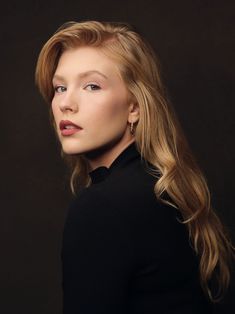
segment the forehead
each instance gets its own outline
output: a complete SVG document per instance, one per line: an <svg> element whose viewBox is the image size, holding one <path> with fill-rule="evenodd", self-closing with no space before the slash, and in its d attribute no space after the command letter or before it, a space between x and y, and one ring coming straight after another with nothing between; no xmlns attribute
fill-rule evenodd
<svg viewBox="0 0 235 314"><path fill-rule="evenodd" d="M56 74L58 73L64 75L68 73L75 72L89 72L95 71L103 73L109 77L118 76L120 79L120 73L119 69L118 64L114 59L112 59L106 55L104 53L101 49L96 47L82 46L83 47L72 48L64 51L60 57L55 73Z"/></svg>

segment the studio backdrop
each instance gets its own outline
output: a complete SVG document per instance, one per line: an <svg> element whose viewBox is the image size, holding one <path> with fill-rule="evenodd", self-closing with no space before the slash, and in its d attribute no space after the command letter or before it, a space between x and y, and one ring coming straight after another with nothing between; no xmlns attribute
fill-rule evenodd
<svg viewBox="0 0 235 314"><path fill-rule="evenodd" d="M235 32L235 1L168 0L112 1L108 0L86 1L32 1L27 3L22 1L7 1L1 4L0 60L1 64L1 156L2 160L0 232L1 264L0 285L1 289L0 304L0 314L62 314L61 261L60 256L62 233L68 205L71 198L68 169L60 156L60 147L56 140L49 120L48 109L34 84L34 73L38 55L42 46L61 24L67 21L78 21L91 20L127 22L135 26L138 31L145 36L154 48L160 60L163 78L168 91L170 100L175 109L196 158L207 178L212 197L212 204L227 227L234 242L235 239L234 186L234 142L235 64L234 60L235 50L234 36ZM223 304L216 307L215 313L233 313L235 309L233 298L235 292L234 283Z"/></svg>

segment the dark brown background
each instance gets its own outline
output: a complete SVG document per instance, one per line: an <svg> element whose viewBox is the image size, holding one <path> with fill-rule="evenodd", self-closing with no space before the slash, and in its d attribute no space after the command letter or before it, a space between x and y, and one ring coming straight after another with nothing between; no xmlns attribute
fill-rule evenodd
<svg viewBox="0 0 235 314"><path fill-rule="evenodd" d="M67 206L71 196L67 187L67 175L66 168L59 155L59 149L48 120L48 110L34 85L34 70L38 54L43 44L61 24L67 21L89 19L117 21L125 21L134 25L152 44L161 60L165 82L168 88L171 100L177 111L192 148L207 177L212 194L212 203L235 239L234 224L235 220L234 207L234 115L235 90L233 84L235 76L234 48L235 1L160 0L156 1L145 0L139 1L32 1L28 3L7 1L1 5L0 59L1 79L1 165L3 166L1 180L0 245L1 252L0 263L0 314L60 314L62 305L60 251L63 226ZM235 307L232 298L233 289L222 307L217 308L216 313L232 313Z"/></svg>

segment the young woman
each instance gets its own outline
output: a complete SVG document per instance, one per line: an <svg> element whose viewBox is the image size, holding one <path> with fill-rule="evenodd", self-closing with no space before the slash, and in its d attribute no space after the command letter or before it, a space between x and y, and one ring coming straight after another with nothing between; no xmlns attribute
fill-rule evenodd
<svg viewBox="0 0 235 314"><path fill-rule="evenodd" d="M72 168L71 187L76 196L70 207L64 229L62 254L63 272L64 314L110 313L162 313L211 313L210 304L222 297L229 283L230 274L229 261L233 254L232 247L219 220L210 204L210 195L206 181L190 150L173 110L168 102L160 76L158 63L152 49L139 34L126 24L89 21L80 23L72 22L66 23L47 41L40 53L36 70L36 81L40 91L50 105L55 129L62 147L63 154Z"/></svg>

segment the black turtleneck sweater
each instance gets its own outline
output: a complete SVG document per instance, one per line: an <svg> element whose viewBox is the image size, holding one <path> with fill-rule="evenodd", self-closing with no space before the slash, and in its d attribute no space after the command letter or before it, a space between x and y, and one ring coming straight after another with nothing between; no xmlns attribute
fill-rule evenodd
<svg viewBox="0 0 235 314"><path fill-rule="evenodd" d="M186 226L179 222L179 213L174 207L163 204L157 200L153 190L156 179L146 171L146 164L141 158L133 142L117 157L109 168L100 167L92 171L90 175L92 182L91 186L82 190L70 206L64 229L62 254L63 278L64 314L177 314L195 314L212 313L199 285L199 278L198 261L190 245Z"/></svg>

